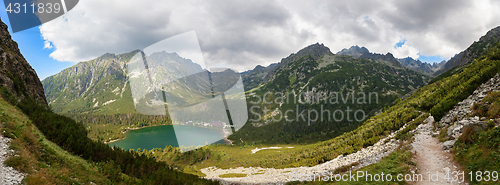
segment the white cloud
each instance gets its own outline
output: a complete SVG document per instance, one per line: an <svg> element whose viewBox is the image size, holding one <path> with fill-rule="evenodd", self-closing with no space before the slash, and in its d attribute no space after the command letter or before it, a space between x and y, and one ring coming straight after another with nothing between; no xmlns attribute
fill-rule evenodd
<svg viewBox="0 0 500 185"><path fill-rule="evenodd" d="M410 45L405 43L405 44L400 47L395 48L390 52L393 53L394 57L399 58L404 58L409 56L410 57L414 59L418 59L419 57L419 50L416 48Z"/></svg>
<svg viewBox="0 0 500 185"><path fill-rule="evenodd" d="M123 53L142 48L169 37L192 30L196 30L206 65L231 67L240 71L251 69L258 64L265 65L276 62L306 46L318 42L323 43L335 52L353 45L365 46L373 52L382 53L392 52L396 57L416 57L418 53L422 55L437 55L448 58L465 49L490 29L500 25L500 13L497 9L498 5L496 1L465 1L457 2L453 0L437 1L432 0L388 1L377 0L371 1L354 0L350 1L337 0L301 1L218 1L164 1L144 0L139 3L137 1L99 0L82 1L66 15L43 25L40 28L43 38L50 43L55 49L51 55L55 60L77 62L91 59L108 52ZM404 37L408 42L400 48L393 47Z"/></svg>
<svg viewBox="0 0 500 185"><path fill-rule="evenodd" d="M53 47L51 43L49 41L45 40L44 43L44 49L52 49Z"/></svg>

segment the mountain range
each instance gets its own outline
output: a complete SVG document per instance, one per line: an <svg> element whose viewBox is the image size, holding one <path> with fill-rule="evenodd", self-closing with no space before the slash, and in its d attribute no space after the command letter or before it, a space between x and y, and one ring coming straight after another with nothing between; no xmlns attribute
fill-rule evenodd
<svg viewBox="0 0 500 185"><path fill-rule="evenodd" d="M86 125L59 114L70 114L89 115L94 122L100 116L108 116L126 119L128 115L135 113L133 93L127 61L139 55L142 59L161 61L158 65L146 66L146 72L137 75L161 74L167 77L148 76L150 80L157 80L159 87L174 82L171 87L189 89L202 88L200 78L193 81L183 78L184 85L175 83L176 71L190 71L195 74L201 67L175 53L159 52L147 56L139 50L117 55L109 53L88 62L82 62L40 82L36 74L23 57L8 32L5 24L1 23L0 105L2 126L2 153L13 151L17 155L6 156L7 160L0 162L6 165L26 175L23 183L36 184L218 184L219 177L229 181L242 178L266 177L273 168L301 169L305 166L314 166L320 164L321 169L336 173L349 172L382 172L386 174L402 174L414 169L423 169L411 149L415 131L429 132L438 144L431 145L438 151L447 150L446 155L431 154L433 159L448 156L466 171L499 171L500 131L500 103L499 99L500 45L498 41L498 27L444 64L439 63L429 66L411 58L395 59L391 53L383 54L370 53L367 48L355 46L333 54L328 47L318 43L310 45L267 67L257 66L254 70L241 73L246 86L249 111L256 105L257 110L249 112L250 123L229 137L234 145L212 145L188 152L182 153L176 148L168 146L163 149L135 151L125 151L88 138L88 129ZM325 113L324 108L333 112L349 109L361 110L367 113L367 117L358 121L326 121L306 121L298 118L305 117L312 120L311 114L304 115L286 113L295 110L321 110L321 114ZM378 164L363 167L364 159L356 158L335 167L327 166L358 152L384 153L386 157L365 158ZM222 92L235 83L233 78L215 81L212 92ZM377 93L377 103L366 103L366 99L353 98L360 93ZM206 175L202 170L217 171L217 167L230 170L211 179L199 178ZM429 73L441 67L432 76L440 74L429 83ZM259 144L274 146L288 144L283 147L260 148ZM234 71L226 70L219 73L235 75ZM481 180L471 179L472 184L482 184ZM243 173L226 173L234 168ZM394 149L385 148L380 145L394 145ZM424 140L416 144L433 144ZM181 97L185 94L171 93L176 97ZM287 171L276 175L291 174ZM257 166L262 168L253 173ZM101 131L109 133L109 128ZM274 120L280 116L285 119ZM119 117L123 112L127 116ZM299 120L290 122L286 119ZM220 75L214 72L209 75Z"/></svg>
<svg viewBox="0 0 500 185"><path fill-rule="evenodd" d="M362 111L368 116L374 115L382 108L389 105L396 100L426 84L429 78L422 74L405 68L390 54L385 55L375 54L354 55L355 57L337 54L333 54L330 49L322 44L315 43L283 59L279 63L264 67L259 66L253 71L243 74L243 81L252 81L251 88L246 86L249 102L253 102L255 97L265 97L272 100L280 97L268 94L281 93L285 94L294 93L298 94L303 93L323 100L335 97L339 92L343 96L349 96L353 98L355 93L367 94L372 93L377 94L377 102L362 104L350 101L341 103L332 103L326 102L307 104L302 104L289 97L284 97L283 103L259 104L251 104L247 106L251 109L250 120L259 120L249 122L238 132L230 136L230 139L241 140L246 142L267 143L310 142L327 139L357 127L364 119L356 121L341 120L336 122L329 118L311 123L305 120L315 118L307 116L303 119L298 119L297 115L285 115L294 122L288 122L283 120L275 121L276 118L283 117L286 111L296 111L298 106L304 110L340 110L344 111L350 109ZM265 130L265 135L259 135ZM259 107L252 110L252 106Z"/></svg>
<svg viewBox="0 0 500 185"><path fill-rule="evenodd" d="M468 64L470 64L475 59L485 54L486 51L491 47L496 45L500 40L500 25L499 27L494 28L489 31L477 41L472 44L465 50L457 54L448 61L446 63L442 68L434 73L434 76L437 76L446 72L450 71L451 74L456 72Z"/></svg>
<svg viewBox="0 0 500 185"><path fill-rule="evenodd" d="M251 70L240 73L247 95L263 96L265 92L279 92L283 93L294 92L322 93L345 92L364 92L368 90L378 94L380 102L375 105L356 106L353 102L339 105L334 108L358 108L366 113L368 117L400 98L405 98L412 92L428 83L430 78L440 74L443 69L453 65L459 58L462 64L457 64L456 70L464 66L470 60L483 52L496 41L499 28L495 28L465 50L448 61L431 64L425 63L409 57L400 59L395 58L391 53L382 54L372 53L365 47L355 46L341 50L335 54L331 52L329 48L319 43L313 44L289 55L281 60L266 67L258 66ZM130 80L127 76L126 63L139 51L135 51L124 54L106 54L96 59L80 63L42 81L48 103L56 113L88 115L138 114L135 108L130 85ZM355 128L356 122L340 122L336 124L325 124L328 122L319 122L313 126L296 129L299 122L288 124L282 121L273 122L271 118L279 113L275 110L284 110L293 108L296 104L285 104L277 105L273 104L260 106L273 111L264 113L264 109L256 110L257 114L249 113L250 119L256 119L258 114L262 119L249 125L254 127L245 126L241 132L231 137L238 137L255 142L297 142L301 138L311 138L320 130L325 133L329 133L323 139L331 138L342 132ZM167 74L174 74L179 68L202 70L198 65L174 53L160 52L147 56L153 60L160 60L157 66L151 66L151 71ZM261 130L275 130L269 137L278 139L271 139L253 137ZM179 89L188 89L199 86L205 82L198 81L191 87L184 86ZM304 109L320 108L315 105L304 105ZM163 78L158 84L166 84L169 78ZM183 92L167 96L175 96L180 99L181 94L187 94ZM284 130L288 130L289 136L285 136ZM334 130L343 130L334 134ZM176 67L170 68L162 64Z"/></svg>
<svg viewBox="0 0 500 185"><path fill-rule="evenodd" d="M21 54L16 43L11 37L5 24L0 20L0 89L1 133L0 137L2 158L0 162L2 175L1 184L219 184L218 181L206 180L194 175L181 172L164 163L150 157L140 156L134 152L114 149L103 143L92 140L88 137L86 128L81 123L64 116L53 113L46 101L42 84L33 69ZM70 70L65 70L66 74L74 74L73 78L63 79L82 86L67 88L62 82L56 83L54 89L59 88L67 95L75 97L85 96L92 88L109 87L107 83L98 83L118 77L116 72L122 68L117 61L128 55L106 55L91 63L81 63ZM95 76L96 72L103 76ZM94 73L86 72L88 69ZM67 100L63 96L61 100Z"/></svg>

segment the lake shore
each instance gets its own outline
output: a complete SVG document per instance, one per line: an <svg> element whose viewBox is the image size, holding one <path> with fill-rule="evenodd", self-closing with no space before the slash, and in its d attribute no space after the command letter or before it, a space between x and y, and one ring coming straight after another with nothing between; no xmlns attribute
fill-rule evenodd
<svg viewBox="0 0 500 185"><path fill-rule="evenodd" d="M229 133L230 133L230 132L223 129L222 131L224 135L224 138L223 139L226 145L233 145L233 142L227 138Z"/></svg>
<svg viewBox="0 0 500 185"><path fill-rule="evenodd" d="M126 132L130 130L135 130L151 127L158 126L171 125L169 124L162 124L160 125L152 125L141 127L126 128L126 130L121 132L123 133L121 134L124 134L125 136L122 138L115 139L107 142L106 141L102 143L107 144L112 143L117 141L122 140L126 138Z"/></svg>
<svg viewBox="0 0 500 185"><path fill-rule="evenodd" d="M125 128L125 131L122 131L122 135L123 133L125 137L103 142L104 144L108 144L125 139L126 137L126 132L130 130L136 130L145 128L158 126L171 125L171 124L164 124L160 125L153 125L141 127ZM222 139L226 145L233 145L233 141L232 141L227 138L228 136L231 132L224 129L221 129L221 133L222 132L224 137ZM204 127L192 125L178 124L173 124L174 125L181 125L197 127L212 129L216 129L218 128L208 127Z"/></svg>

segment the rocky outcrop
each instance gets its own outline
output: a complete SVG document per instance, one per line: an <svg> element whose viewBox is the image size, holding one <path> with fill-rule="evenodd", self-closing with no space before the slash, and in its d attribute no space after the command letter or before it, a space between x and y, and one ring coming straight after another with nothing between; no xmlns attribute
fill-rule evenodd
<svg viewBox="0 0 500 185"><path fill-rule="evenodd" d="M472 62L473 62L474 59L478 58L484 54L489 48L496 45L500 40L500 26L497 27L493 29L492 29L479 39L479 41L475 42L466 50L464 52L462 59L460 60L459 67L463 67Z"/></svg>
<svg viewBox="0 0 500 185"><path fill-rule="evenodd" d="M442 68L441 68L435 72L434 72L433 76L437 76L459 65L463 57L464 51L463 51L454 56L443 65Z"/></svg>
<svg viewBox="0 0 500 185"><path fill-rule="evenodd" d="M465 50L456 55L447 62L443 68L435 72L433 76L437 76L445 72L454 68L455 72L462 68L468 64L473 63L474 59L478 58L484 54L489 48L497 44L500 40L500 26L497 27L489 31L476 42L475 42Z"/></svg>
<svg viewBox="0 0 500 185"><path fill-rule="evenodd" d="M27 98L31 98L39 101L42 105L48 106L45 97L43 87L35 71L21 54L16 42L12 40L7 28L7 25L0 21L0 85L7 88L21 100Z"/></svg>
<svg viewBox="0 0 500 185"><path fill-rule="evenodd" d="M352 46L348 49L345 48L338 52L337 55L344 55L351 56L357 58L358 58L365 53L369 53L369 51L368 49L364 47L360 47L356 45L357 46Z"/></svg>
<svg viewBox="0 0 500 185"><path fill-rule="evenodd" d="M368 49L364 47L360 47L356 45L357 46L352 46L348 49L344 49L337 53L337 55L342 55L351 56L355 58L368 59L372 59L376 61L379 61L391 66L396 67L403 67L394 56L390 53L384 54L386 55L375 53L371 53Z"/></svg>
<svg viewBox="0 0 500 185"><path fill-rule="evenodd" d="M439 127L442 128L448 127L446 133L452 140L443 143L443 149L447 150L451 148L458 137L461 135L464 128L470 126L476 129L487 128L489 121L495 121L483 117L473 116L475 117L470 116L471 112L472 112L471 108L474 103L478 103L491 92L500 91L500 77L498 74L492 78L482 85L477 89L469 97L462 101L445 115L438 124Z"/></svg>
<svg viewBox="0 0 500 185"><path fill-rule="evenodd" d="M288 57L284 58L270 70L270 72L265 76L263 81L266 82L270 80L274 80L275 74L281 67L285 66L289 63L299 59L304 56L309 55L315 60L317 60L321 58L324 54L331 54L333 55L328 47L324 46L324 44L321 44L317 43L308 46L295 53L290 54Z"/></svg>

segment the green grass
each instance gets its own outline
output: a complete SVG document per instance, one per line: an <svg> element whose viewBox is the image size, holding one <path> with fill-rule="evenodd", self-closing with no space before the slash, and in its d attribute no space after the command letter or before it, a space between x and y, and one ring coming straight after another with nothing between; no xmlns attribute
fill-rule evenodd
<svg viewBox="0 0 500 185"><path fill-rule="evenodd" d="M482 117L486 117L491 119L494 118L499 118L500 116L500 92L492 92L484 98L480 103L475 103L472 107L473 114Z"/></svg>
<svg viewBox="0 0 500 185"><path fill-rule="evenodd" d="M452 150L454 154L454 157L465 169L466 178L473 184L497 184L500 179L494 181L490 180L489 182L483 181L478 181L475 176L471 179L469 172L477 173L479 171L483 172L487 171L494 172L492 171L500 172L500 128L491 128L485 131L476 131L473 129L464 128L464 133L459 137ZM487 176L483 175L483 179Z"/></svg>
<svg viewBox="0 0 500 185"><path fill-rule="evenodd" d="M6 165L10 166L19 171L29 174L22 182L29 184L87 184L91 182L99 184L117 184L118 182L111 181L103 170L103 164L91 163L62 149L51 141L47 140L44 136L21 111L6 102L0 98L0 111L1 113L0 120L3 124L1 129L4 136L12 139L10 148L14 150L17 155L9 157L5 162ZM119 177L126 180L118 184L139 183L137 179L131 178L118 172Z"/></svg>
<svg viewBox="0 0 500 185"><path fill-rule="evenodd" d="M421 88L407 98L390 107L385 108L384 112L367 120L360 126L352 131L346 132L332 139L312 144L290 144L286 145L278 144L255 144L243 143L233 146L207 146L203 148L222 155L211 156L195 161L189 161L183 160L175 161L169 160L172 164L177 165L177 164L186 166L195 165L199 168L214 166L221 168L246 167L256 166L274 168L280 168L306 166L313 166L333 159L340 155L346 155L357 151L364 147L372 145L381 138L398 129L406 123L410 123L410 127L401 133L398 137L404 139L409 137L405 132L419 125L427 116L417 117L421 114L418 110L426 112L431 110L438 111L447 111L443 109L438 110L434 109L434 105L444 105L448 100L461 101L461 97L466 97L474 91L480 84L485 82L490 78L500 71L498 63L494 56L500 55L500 50L497 46L490 49L488 54L467 66L460 72L429 85ZM273 150L266 150L251 154L250 150L256 147L267 147L269 146L290 146L295 148L289 149L285 152L277 152ZM185 158L200 158L194 157L199 155L198 149L181 155ZM455 93L461 93L460 97ZM411 124L412 119L416 119Z"/></svg>
<svg viewBox="0 0 500 185"><path fill-rule="evenodd" d="M246 177L247 175L248 174L238 173L229 173L225 174L219 175L220 178L229 178Z"/></svg>
<svg viewBox="0 0 500 185"><path fill-rule="evenodd" d="M413 155L409 149L407 145L403 147L398 149L384 158L379 162L359 169L351 172L351 174L364 173L368 173L374 175L383 173L385 177L387 174L391 174L393 181L388 182L386 181L376 181L372 179L367 179L366 175L360 178L355 181L336 181L334 177L332 182L330 176L321 178L321 180L328 180L326 181L321 181L316 178L316 181L297 181L286 183L290 185L301 184L341 184L339 185L348 184L357 184L361 185L368 184L379 184L383 185L388 184L406 184L406 181L397 181L397 175L401 174L405 175L409 173L409 170L415 166L414 162L411 160ZM333 173L333 177L335 174L339 174L341 175L345 173L349 174L348 170L344 170L339 173Z"/></svg>
<svg viewBox="0 0 500 185"><path fill-rule="evenodd" d="M82 123L88 132L88 137L92 139L97 141L108 142L113 140L125 138L125 132L132 129L144 128L144 127L164 125L170 125L171 121L168 116L156 115L128 114L101 115L93 114L62 114L74 120Z"/></svg>
<svg viewBox="0 0 500 185"><path fill-rule="evenodd" d="M487 171L494 172L492 171L500 172L500 128L495 126L500 120L496 119L496 121L488 121L488 128L486 129L481 126L468 126L463 129L462 134L458 139L452 150L455 159L461 164L466 167L466 174L470 172L476 173L478 171L484 172ZM472 116L478 116L492 118L494 119L499 117L500 92L492 92L477 104L474 104L472 108ZM470 174L467 177L471 184L497 184L498 181L479 181L473 176L472 180Z"/></svg>
<svg viewBox="0 0 500 185"><path fill-rule="evenodd" d="M290 84L288 85L291 86L296 82L296 78L297 78L296 74L293 74L293 75L289 77Z"/></svg>

